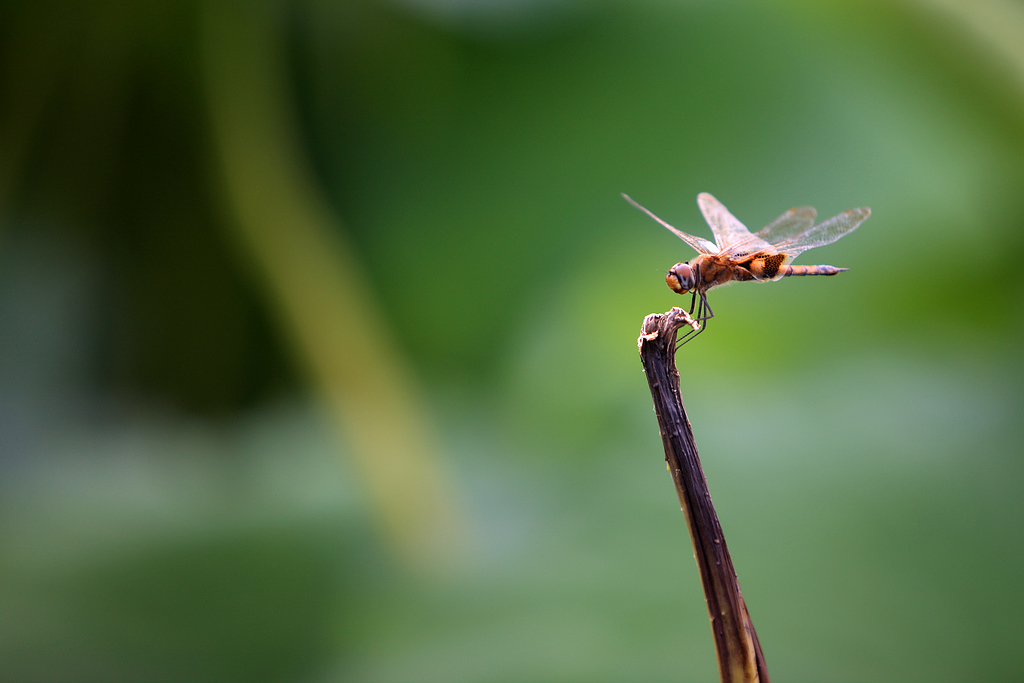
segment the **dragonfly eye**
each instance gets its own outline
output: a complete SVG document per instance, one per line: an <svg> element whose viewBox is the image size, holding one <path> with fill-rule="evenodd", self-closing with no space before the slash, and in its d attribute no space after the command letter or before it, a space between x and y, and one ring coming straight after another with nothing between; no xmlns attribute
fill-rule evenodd
<svg viewBox="0 0 1024 683"><path fill-rule="evenodd" d="M693 269L686 263L678 263L667 272L666 281L669 287L674 291L680 294L684 294L694 287L696 282Z"/></svg>

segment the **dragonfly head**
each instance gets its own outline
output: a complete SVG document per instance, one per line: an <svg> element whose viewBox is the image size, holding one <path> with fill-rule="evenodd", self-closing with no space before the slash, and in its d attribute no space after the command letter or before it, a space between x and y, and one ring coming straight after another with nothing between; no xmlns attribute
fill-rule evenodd
<svg viewBox="0 0 1024 683"><path fill-rule="evenodd" d="M666 281L670 289L680 294L684 294L693 289L696 283L696 277L694 269L687 263L676 263L668 272L666 276Z"/></svg>

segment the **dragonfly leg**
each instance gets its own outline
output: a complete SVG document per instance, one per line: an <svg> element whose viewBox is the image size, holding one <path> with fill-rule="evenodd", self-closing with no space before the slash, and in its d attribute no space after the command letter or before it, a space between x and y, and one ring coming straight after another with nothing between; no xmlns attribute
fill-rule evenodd
<svg viewBox="0 0 1024 683"><path fill-rule="evenodd" d="M700 324L697 329L691 329L681 337L677 339L676 349L688 342L693 340L697 335L705 329L707 320L708 321L715 316L707 301L705 293L694 290L689 313L694 321ZM696 314L693 313L696 307ZM697 298L699 295L699 303Z"/></svg>
<svg viewBox="0 0 1024 683"><path fill-rule="evenodd" d="M700 295L700 305L698 308L698 313L695 319L698 322L703 322L709 320L715 316L706 298L705 293L701 292Z"/></svg>

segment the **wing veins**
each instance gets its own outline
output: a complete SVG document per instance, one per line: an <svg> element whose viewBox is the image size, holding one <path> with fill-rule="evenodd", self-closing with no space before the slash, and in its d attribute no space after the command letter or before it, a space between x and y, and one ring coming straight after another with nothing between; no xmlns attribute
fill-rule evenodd
<svg viewBox="0 0 1024 683"><path fill-rule="evenodd" d="M809 249L827 245L834 242L855 230L871 213L870 208L863 207L849 210L832 217L823 222L772 245L777 251L795 256Z"/></svg>
<svg viewBox="0 0 1024 683"><path fill-rule="evenodd" d="M817 214L815 208L808 206L790 208L755 234L769 244L775 244L805 232L813 226Z"/></svg>
<svg viewBox="0 0 1024 683"><path fill-rule="evenodd" d="M626 194L621 194L628 202L674 234L700 253L710 255L716 254L721 250L715 244L703 238L691 235L680 230L669 224L641 205Z"/></svg>
<svg viewBox="0 0 1024 683"><path fill-rule="evenodd" d="M745 225L729 212L727 208L710 193L702 192L697 196L697 203L706 221L710 227L720 250L725 253L735 245L750 239L753 235Z"/></svg>

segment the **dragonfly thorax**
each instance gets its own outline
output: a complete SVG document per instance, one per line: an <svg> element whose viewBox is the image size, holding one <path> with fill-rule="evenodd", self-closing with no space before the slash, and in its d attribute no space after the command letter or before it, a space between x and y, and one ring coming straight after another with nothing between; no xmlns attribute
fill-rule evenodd
<svg viewBox="0 0 1024 683"><path fill-rule="evenodd" d="M670 289L680 294L684 294L693 289L696 283L696 276L694 268L687 263L676 263L668 272L666 276L666 281Z"/></svg>

